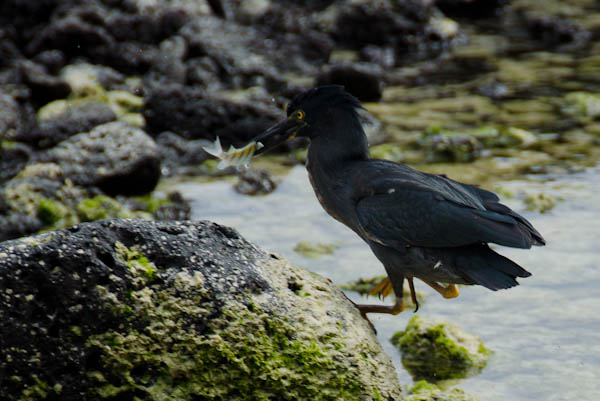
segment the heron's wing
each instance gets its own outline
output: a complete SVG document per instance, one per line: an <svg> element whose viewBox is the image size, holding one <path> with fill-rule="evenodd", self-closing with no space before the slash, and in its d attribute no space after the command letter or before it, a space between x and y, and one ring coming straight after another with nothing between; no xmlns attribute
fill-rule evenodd
<svg viewBox="0 0 600 401"><path fill-rule="evenodd" d="M442 247L453 247L486 242L490 242L512 247L528 248L535 243L528 225L509 213L510 209L497 203L497 197L490 192L486 191L479 195L478 188L461 184L443 177L424 174L416 177L386 178L373 180L363 185L361 190L363 194L356 202L356 212L362 231L372 240L391 247L407 246ZM486 203L501 205L494 210L487 210Z"/></svg>

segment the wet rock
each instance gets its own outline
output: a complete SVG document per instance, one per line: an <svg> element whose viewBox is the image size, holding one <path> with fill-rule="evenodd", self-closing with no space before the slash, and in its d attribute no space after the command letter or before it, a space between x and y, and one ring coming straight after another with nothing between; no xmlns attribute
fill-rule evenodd
<svg viewBox="0 0 600 401"><path fill-rule="evenodd" d="M294 266L249 244L232 229L207 222L148 222L132 220L115 220L83 224L72 228L0 244L0 353L0 369L6 378L0 388L0 398L15 399L42 392L48 398L71 400L130 397L134 392L139 399L177 398L183 400L233 398L250 401L266 396L276 399L401 399L401 393L391 361L383 352L370 327L344 295L327 280Z"/></svg>
<svg viewBox="0 0 600 401"><path fill-rule="evenodd" d="M536 211L543 214L551 210L555 207L558 200L554 196L544 193L536 193L527 195L524 200L527 210Z"/></svg>
<svg viewBox="0 0 600 401"><path fill-rule="evenodd" d="M23 75L23 81L31 89L31 100L38 105L42 105L56 99L63 98L69 95L71 89L67 82L60 78L49 74L44 67L29 60L23 60L18 67Z"/></svg>
<svg viewBox="0 0 600 401"><path fill-rule="evenodd" d="M444 380L462 378L479 373L486 365L490 355L480 339L463 331L460 327L447 321L436 319L427 319L415 315L409 322L405 330L398 332L392 337L391 342L401 351L403 365L413 377L418 380L423 379L434 382Z"/></svg>
<svg viewBox="0 0 600 401"><path fill-rule="evenodd" d="M414 384L414 385L410 390L408 396L403 399L406 401L433 401L431 400L440 401L478 401L479 398L468 394L458 388L454 388L447 390L443 390L434 384L429 383L423 380L421 380Z"/></svg>
<svg viewBox="0 0 600 401"><path fill-rule="evenodd" d="M14 97L6 93L0 92L0 140L7 139L11 139L15 137L20 133L22 124L21 123L21 119L19 113L19 106Z"/></svg>
<svg viewBox="0 0 600 401"><path fill-rule="evenodd" d="M426 54L430 52L436 53L447 46L448 42L457 34L456 24L450 29L451 22L431 6L433 2L423 1L405 1L385 2L373 0L365 2L344 2L337 12L333 34L339 43L350 48L360 49L366 46L391 47L398 54L403 54L403 62L407 52Z"/></svg>
<svg viewBox="0 0 600 401"><path fill-rule="evenodd" d="M112 122L95 127L89 132L76 135L62 142L42 155L41 161L54 162L61 166L65 175L78 185L85 186L96 186L109 195L121 194L126 195L135 195L148 193L154 189L160 176L160 157L158 149L153 139L140 129L121 122Z"/></svg>
<svg viewBox="0 0 600 401"><path fill-rule="evenodd" d="M302 241L297 243L293 250L297 253L307 258L317 258L323 255L332 254L339 247L334 244L313 243L306 241Z"/></svg>
<svg viewBox="0 0 600 401"><path fill-rule="evenodd" d="M270 193L275 190L276 184L268 170L262 169L252 169L240 172L238 176L238 180L234 186L234 189L239 193L245 195L264 195Z"/></svg>
<svg viewBox="0 0 600 401"><path fill-rule="evenodd" d="M482 143L485 148L512 148L516 147L527 148L538 142L537 136L531 132L526 130L514 127L482 127L472 132L473 136Z"/></svg>
<svg viewBox="0 0 600 401"><path fill-rule="evenodd" d="M564 105L562 109L565 114L575 117L581 122L588 123L599 118L600 118L600 96L592 93L584 92L571 92L564 96Z"/></svg>
<svg viewBox="0 0 600 401"><path fill-rule="evenodd" d="M363 64L354 63L354 64L337 65L326 67L322 73L317 76L316 81L316 85L324 85L335 84L344 86L347 91L362 101L367 102L375 102L381 99L383 92L383 83L381 77L382 72L380 67L375 65L363 63Z"/></svg>
<svg viewBox="0 0 600 401"><path fill-rule="evenodd" d="M278 122L281 117L281 111L271 104L270 99L231 99L226 96L207 92L201 89L185 87L178 85L170 85L153 89L146 101L143 113L147 123L148 132L154 136L166 131L171 131L186 139L205 139L214 140L217 135L225 146L232 144L236 146L246 145L247 141L268 127Z"/></svg>
<svg viewBox="0 0 600 401"><path fill-rule="evenodd" d="M422 142L426 153L426 160L433 163L446 162L457 162L464 163L471 162L480 157L483 149L482 145L477 139L472 136L466 135L456 135L448 136L441 134L435 134L433 135L426 135Z"/></svg>
<svg viewBox="0 0 600 401"><path fill-rule="evenodd" d="M31 159L32 153L31 149L27 145L12 142L2 144L0 141L0 183L1 183L13 177L22 170L29 161Z"/></svg>
<svg viewBox="0 0 600 401"><path fill-rule="evenodd" d="M24 133L15 139L34 145L36 148L48 148L54 146L60 142L67 139L76 134L90 131L93 127L116 120L116 116L109 106L103 103L90 102L88 103L77 104L72 107L66 109L59 114L39 122L37 129Z"/></svg>
<svg viewBox="0 0 600 401"><path fill-rule="evenodd" d="M79 220L74 207L77 201L87 195L82 188L70 185L59 179L53 178L32 177L15 178L5 183L0 190L6 206L4 211L0 215L0 222L2 226L0 233L0 241L32 234L43 228L64 227L77 223Z"/></svg>
<svg viewBox="0 0 600 401"><path fill-rule="evenodd" d="M28 45L26 50L30 54L35 54L48 49L58 49L64 52L68 57L81 56L93 56L99 48L116 48L114 39L102 24L106 9L96 4L89 3L76 7L65 3L64 13L59 14L54 20L50 21Z"/></svg>
<svg viewBox="0 0 600 401"><path fill-rule="evenodd" d="M147 80L153 80L159 82L169 82L181 84L185 84L187 77L187 69L184 60L187 55L187 45L184 39L179 36L173 36L159 43L158 50L158 56L152 66L150 72L146 77Z"/></svg>
<svg viewBox="0 0 600 401"><path fill-rule="evenodd" d="M581 49L587 46L591 37L591 33L576 22L568 19L556 16L533 16L528 22L527 20L529 32L532 38L543 43L545 46L559 50L568 50Z"/></svg>
<svg viewBox="0 0 600 401"><path fill-rule="evenodd" d="M204 151L204 147L208 145L207 140L187 140L171 132L163 132L155 138L160 150L162 163L162 171L164 175L176 174L178 166L196 165L205 161L210 156Z"/></svg>
<svg viewBox="0 0 600 401"><path fill-rule="evenodd" d="M72 94L66 99L60 99L50 102L39 109L37 113L38 120L45 121L62 118L61 114L89 103L98 103L107 105L117 118L136 126L142 127L145 123L140 111L143 105L143 98L132 93L138 88L129 88L125 82L125 78L111 69L89 64L82 63L67 66L61 70L60 75L72 87ZM104 111L101 115L92 119L97 121L108 117ZM105 89L113 87L110 91Z"/></svg>
<svg viewBox="0 0 600 401"><path fill-rule="evenodd" d="M469 20L473 20L483 18L491 18L500 15L502 11L502 7L510 2L510 0L435 0L435 5L446 15L453 18L468 18Z"/></svg>
<svg viewBox="0 0 600 401"><path fill-rule="evenodd" d="M50 50L42 51L33 58L33 61L44 66L47 71L52 74L56 74L64 67L66 63L66 59L64 54L62 51L55 49Z"/></svg>
<svg viewBox="0 0 600 401"><path fill-rule="evenodd" d="M321 64L326 63L333 48L333 42L328 35L320 32L317 28L299 26L297 16L290 14L286 7L280 7L280 11L269 15L269 19L256 26L246 26L214 17L205 17L196 19L181 29L179 33L188 43L189 59L208 57L218 66L220 80L229 88L245 88L258 85L276 89L286 88L283 72L293 72L311 76ZM303 21L312 26L308 18Z"/></svg>
<svg viewBox="0 0 600 401"><path fill-rule="evenodd" d="M174 220L189 220L191 212L191 204L178 192L170 192L167 197L167 202L160 204L153 212L154 219L159 221Z"/></svg>

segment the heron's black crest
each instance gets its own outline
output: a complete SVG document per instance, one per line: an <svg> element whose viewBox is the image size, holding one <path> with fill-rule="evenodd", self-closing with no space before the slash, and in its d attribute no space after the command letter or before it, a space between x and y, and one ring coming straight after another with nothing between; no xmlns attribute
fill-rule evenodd
<svg viewBox="0 0 600 401"><path fill-rule="evenodd" d="M300 109L309 110L314 108L319 109L330 107L337 107L344 108L352 112L363 108L357 98L346 92L343 86L337 85L328 85L314 88L305 91L295 96L289 104L287 108L287 115L290 116L293 111Z"/></svg>

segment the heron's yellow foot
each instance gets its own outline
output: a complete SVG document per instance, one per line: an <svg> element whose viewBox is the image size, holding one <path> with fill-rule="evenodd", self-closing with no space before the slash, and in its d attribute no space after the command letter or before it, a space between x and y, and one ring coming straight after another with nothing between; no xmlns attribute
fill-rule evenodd
<svg viewBox="0 0 600 401"><path fill-rule="evenodd" d="M377 296L377 295L383 298L385 298L392 292L393 288L393 287L390 280L387 277L384 279L375 287L369 292L369 295L373 296Z"/></svg>
<svg viewBox="0 0 600 401"><path fill-rule="evenodd" d="M423 280L424 282L430 286L439 293L446 299L455 298L459 296L459 291L458 287L454 284L449 284L449 285L445 287L441 285L436 282Z"/></svg>

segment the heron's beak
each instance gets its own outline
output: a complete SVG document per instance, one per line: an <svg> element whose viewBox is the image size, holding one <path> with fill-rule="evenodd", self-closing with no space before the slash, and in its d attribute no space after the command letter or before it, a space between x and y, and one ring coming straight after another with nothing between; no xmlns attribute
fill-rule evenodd
<svg viewBox="0 0 600 401"><path fill-rule="evenodd" d="M288 118L271 127L253 139L253 141L262 144L255 153L255 155L263 153L288 140L294 138L300 129L307 125L306 122L300 121L292 118Z"/></svg>

